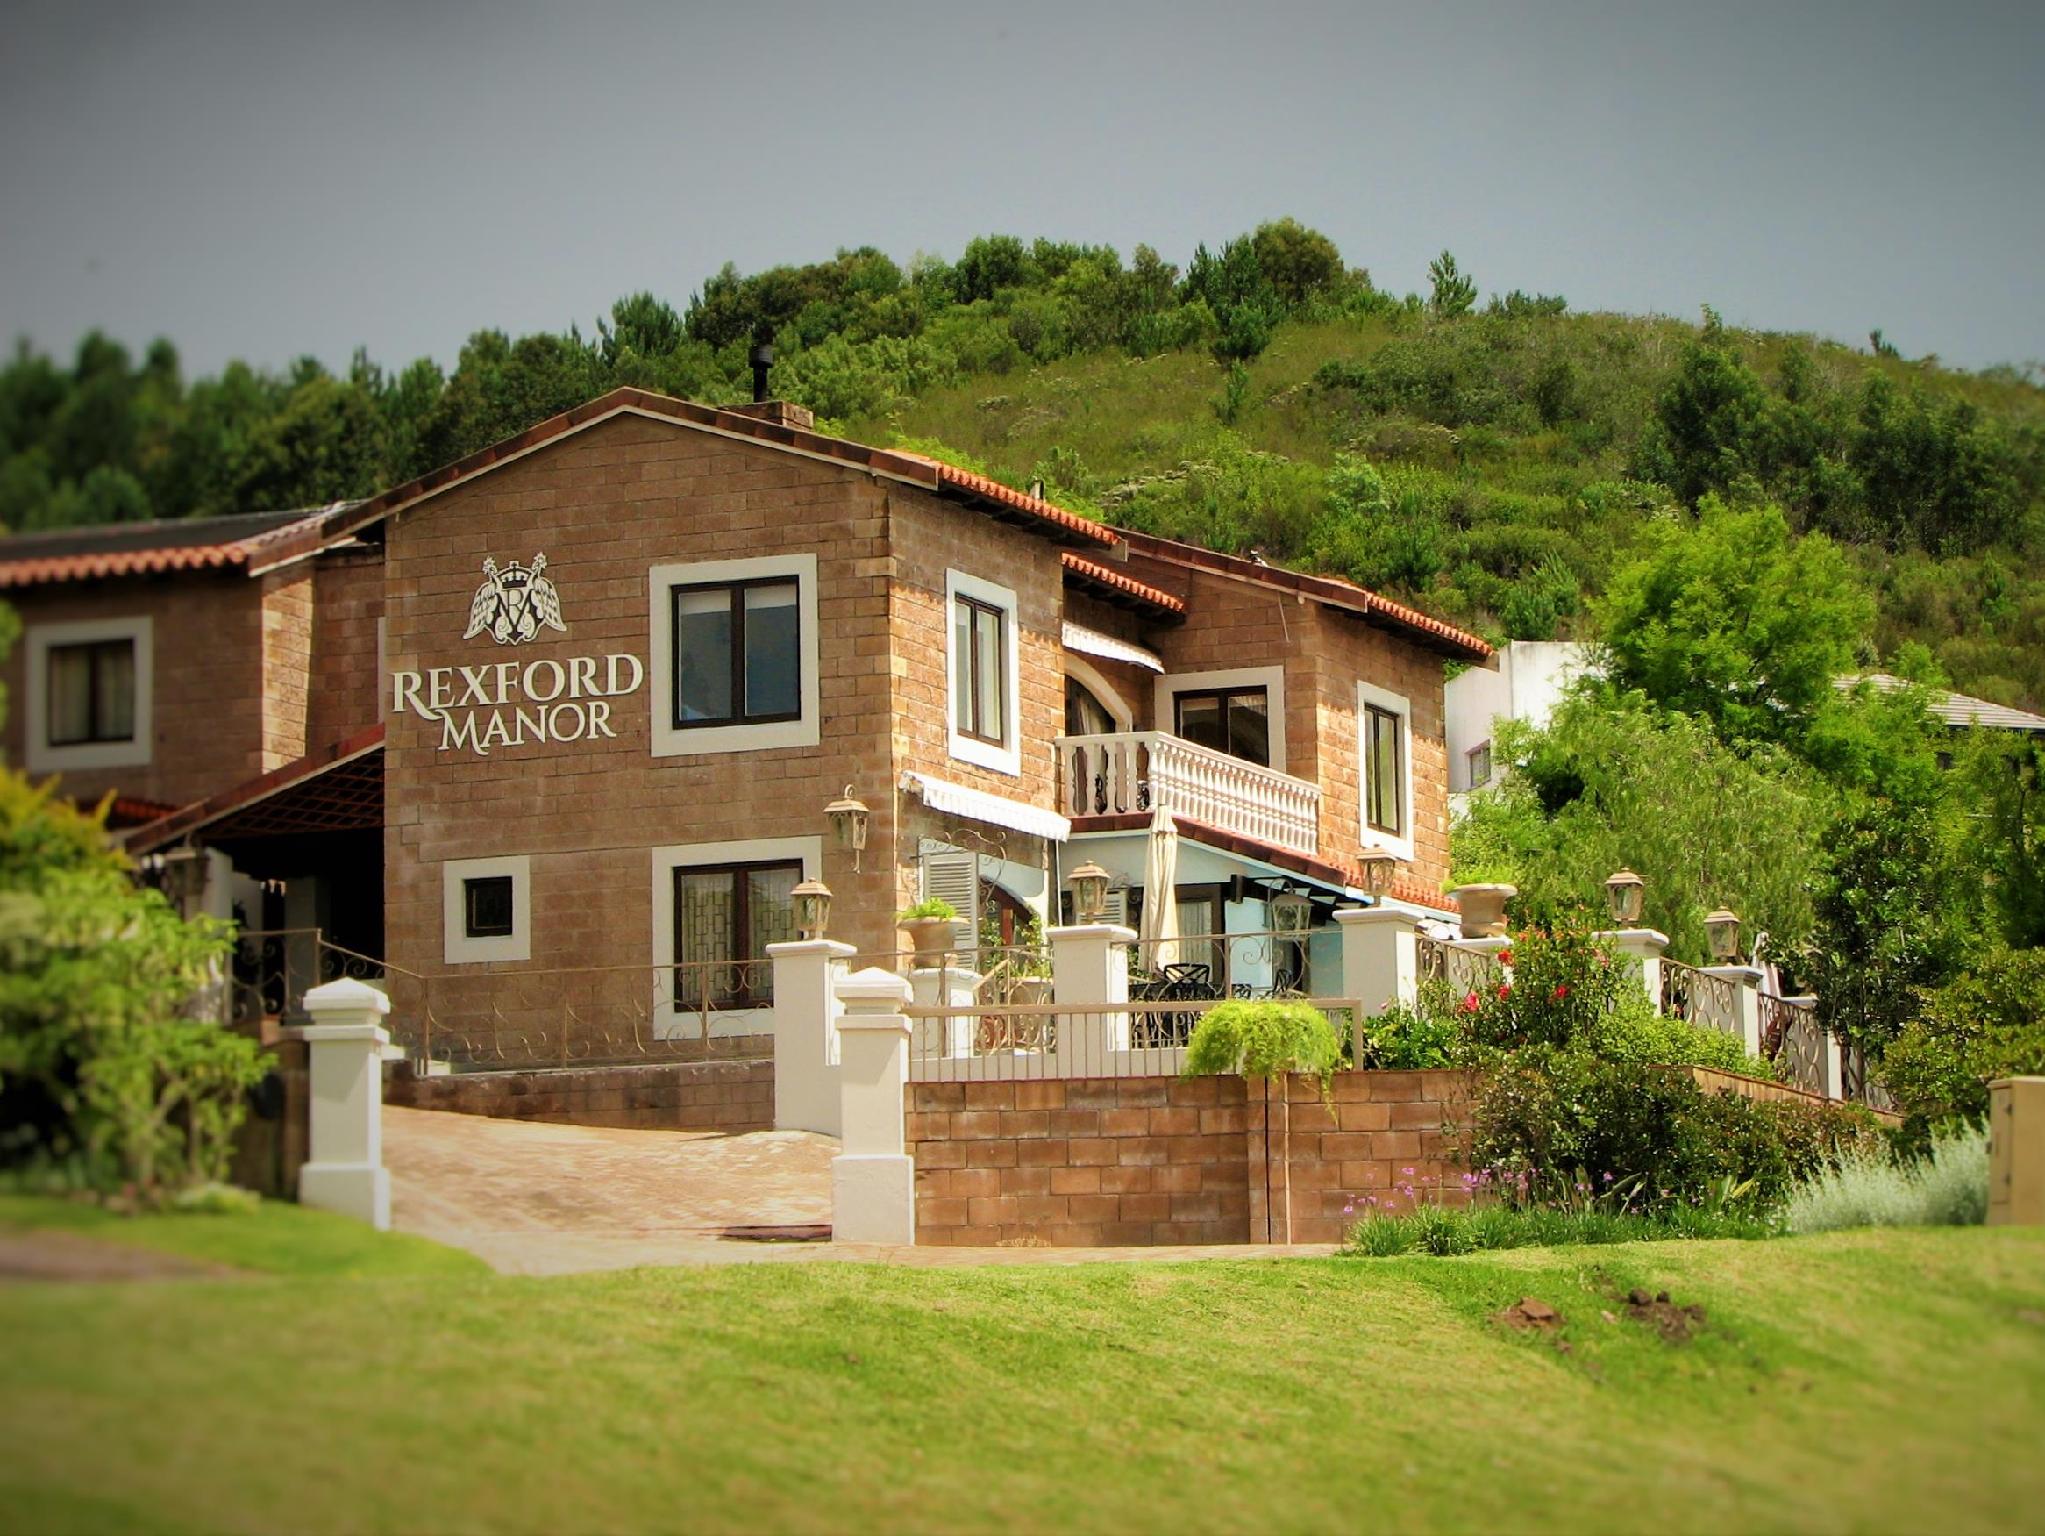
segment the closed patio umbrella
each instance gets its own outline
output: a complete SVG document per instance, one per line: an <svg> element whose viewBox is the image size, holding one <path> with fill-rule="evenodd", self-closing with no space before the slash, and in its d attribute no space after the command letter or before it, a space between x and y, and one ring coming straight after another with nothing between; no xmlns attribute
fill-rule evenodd
<svg viewBox="0 0 2045 1536"><path fill-rule="evenodd" d="M1143 954L1149 969L1156 973L1178 961L1179 924L1175 891L1179 838L1173 816L1160 806L1154 813L1146 845L1144 899L1140 936L1145 942Z"/></svg>

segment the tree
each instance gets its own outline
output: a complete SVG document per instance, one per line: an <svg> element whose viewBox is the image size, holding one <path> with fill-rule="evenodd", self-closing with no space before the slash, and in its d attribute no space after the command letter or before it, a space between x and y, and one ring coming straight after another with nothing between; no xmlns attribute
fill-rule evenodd
<svg viewBox="0 0 2045 1536"><path fill-rule="evenodd" d="M1696 502L1706 495L1731 491L1749 479L1758 484L1766 466L1769 399L1760 378L1721 342L1722 331L1709 310L1703 338L1685 348L1681 363L1657 401L1656 416L1668 461L1667 484L1686 502Z"/></svg>
<svg viewBox="0 0 2045 1536"><path fill-rule="evenodd" d="M1644 555L1615 573L1596 611L1606 663L1618 688L1638 690L1665 707L1709 719L1732 741L1798 741L1820 706L1832 697L1834 677L1850 668L1872 625L1873 605L1838 548L1822 535L1794 538L1782 513L1772 506L1734 509L1707 497L1694 524L1679 522L1651 525Z"/></svg>
<svg viewBox="0 0 2045 1536"><path fill-rule="evenodd" d="M1182 286L1183 301L1204 303L1214 316L1221 332L1212 349L1219 362L1250 361L1268 347L1272 330L1284 313L1282 303L1259 262L1253 238L1242 237L1227 242L1218 255L1210 253L1204 244L1197 247Z"/></svg>
<svg viewBox="0 0 2045 1536"><path fill-rule="evenodd" d="M1259 266L1282 304L1296 308L1335 285L1344 275L1339 251L1331 239L1289 217L1260 225L1252 238L1252 247Z"/></svg>
<svg viewBox="0 0 2045 1536"><path fill-rule="evenodd" d="M1452 253L1445 249L1428 267L1432 288L1431 307L1439 318L1454 318L1467 314L1474 306L1477 296L1477 286L1475 280L1461 272Z"/></svg>

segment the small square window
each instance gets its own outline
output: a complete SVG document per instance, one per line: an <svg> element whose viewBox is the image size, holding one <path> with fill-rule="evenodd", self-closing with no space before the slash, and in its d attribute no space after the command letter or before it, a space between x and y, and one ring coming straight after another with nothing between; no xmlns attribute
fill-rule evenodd
<svg viewBox="0 0 2045 1536"><path fill-rule="evenodd" d="M512 936L515 930L514 883L512 875L467 878L463 883L465 920L465 936L469 938L499 938Z"/></svg>

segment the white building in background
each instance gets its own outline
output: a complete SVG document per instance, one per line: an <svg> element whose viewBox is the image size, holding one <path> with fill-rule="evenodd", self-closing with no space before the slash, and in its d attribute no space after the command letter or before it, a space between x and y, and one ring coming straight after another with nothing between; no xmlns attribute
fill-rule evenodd
<svg viewBox="0 0 2045 1536"><path fill-rule="evenodd" d="M1469 791L1485 788L1499 778L1503 767L1494 760L1492 746L1497 726L1505 720L1526 721L1536 726L1546 724L1567 686L1590 668L1587 646L1576 642L1513 641L1497 651L1493 666L1472 666L1448 682L1445 689L1445 734L1448 757L1451 817L1459 816Z"/></svg>

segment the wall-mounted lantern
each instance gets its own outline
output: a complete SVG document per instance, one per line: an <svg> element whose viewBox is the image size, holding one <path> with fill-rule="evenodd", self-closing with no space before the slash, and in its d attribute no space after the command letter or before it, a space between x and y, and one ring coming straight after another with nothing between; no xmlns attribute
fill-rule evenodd
<svg viewBox="0 0 2045 1536"><path fill-rule="evenodd" d="M804 940L821 940L827 931L832 895L830 889L821 880L807 879L795 886L791 893L796 927Z"/></svg>
<svg viewBox="0 0 2045 1536"><path fill-rule="evenodd" d="M1311 914L1311 902L1307 896L1285 888L1268 900L1267 906L1273 930L1289 936L1306 933Z"/></svg>
<svg viewBox="0 0 2045 1536"><path fill-rule="evenodd" d="M870 814L867 806L852 796L852 786L847 784L842 798L827 805L825 813L839 847L853 854L855 872L860 870L860 855L867 842Z"/></svg>
<svg viewBox="0 0 2045 1536"><path fill-rule="evenodd" d="M210 860L205 849L188 845L182 845L167 851L162 857L162 879L164 894L187 917L194 913L202 903L210 877Z"/></svg>
<svg viewBox="0 0 2045 1536"><path fill-rule="evenodd" d="M1741 920L1729 910L1722 908L1707 914L1705 922L1710 949L1715 959L1723 963L1735 960L1739 953L1739 934Z"/></svg>
<svg viewBox="0 0 2045 1536"><path fill-rule="evenodd" d="M1615 924L1624 927L1631 927L1641 920L1644 908L1644 880L1631 870L1623 868L1610 876L1605 883L1606 896L1611 917Z"/></svg>
<svg viewBox="0 0 2045 1536"><path fill-rule="evenodd" d="M1071 871L1068 879L1073 895L1074 912L1078 923L1087 924L1098 923L1106 911L1107 895L1110 878L1109 873L1096 863L1090 861Z"/></svg>
<svg viewBox="0 0 2045 1536"><path fill-rule="evenodd" d="M1361 862L1364 889L1372 898L1380 900L1389 894L1396 875L1399 861L1393 854L1381 847L1374 846L1363 851Z"/></svg>

